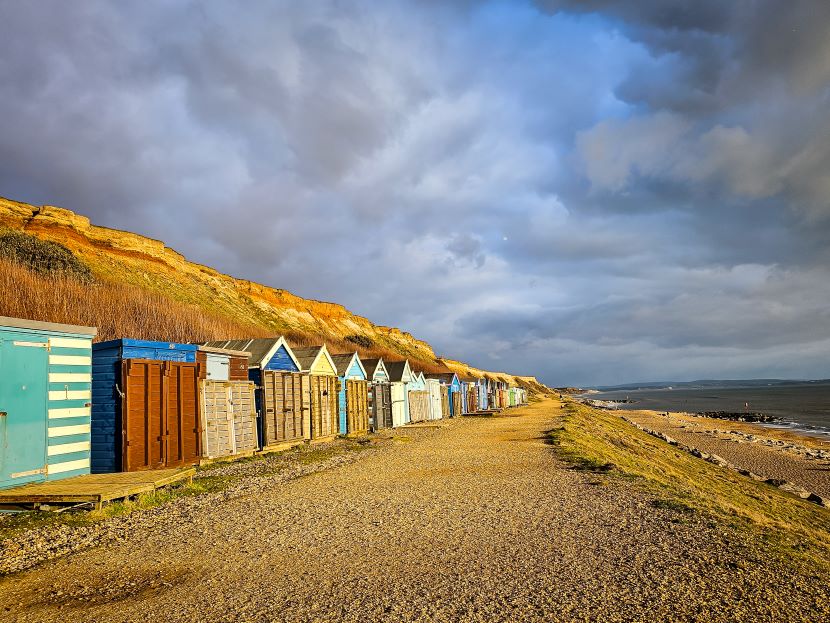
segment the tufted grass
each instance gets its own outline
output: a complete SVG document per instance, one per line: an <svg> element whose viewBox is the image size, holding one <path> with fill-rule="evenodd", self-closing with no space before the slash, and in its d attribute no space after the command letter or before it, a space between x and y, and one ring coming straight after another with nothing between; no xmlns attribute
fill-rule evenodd
<svg viewBox="0 0 830 623"><path fill-rule="evenodd" d="M630 425L615 414L567 401L559 411L560 427L547 434L562 459L578 469L608 472L634 481L657 497L652 506L673 510L682 514L697 513L741 530L750 530L777 552L787 557L791 556L813 568L818 567L830 572L830 510L781 491L774 487L748 478L695 457Z"/></svg>

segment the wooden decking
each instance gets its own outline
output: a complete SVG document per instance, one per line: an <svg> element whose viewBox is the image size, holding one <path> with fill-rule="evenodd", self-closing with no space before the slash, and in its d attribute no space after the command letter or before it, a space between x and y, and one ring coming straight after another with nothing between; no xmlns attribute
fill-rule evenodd
<svg viewBox="0 0 830 623"><path fill-rule="evenodd" d="M11 489L0 490L0 507L11 507L40 508L46 506L58 506L90 504L98 510L106 503L153 491L161 487L186 480L191 481L196 471L194 467L184 468L103 474L84 475L57 481L31 484Z"/></svg>

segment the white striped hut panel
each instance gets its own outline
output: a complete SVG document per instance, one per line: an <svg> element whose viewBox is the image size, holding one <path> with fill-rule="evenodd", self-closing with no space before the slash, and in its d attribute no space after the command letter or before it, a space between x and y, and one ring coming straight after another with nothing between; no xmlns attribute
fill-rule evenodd
<svg viewBox="0 0 830 623"><path fill-rule="evenodd" d="M91 346L96 329L2 317L0 321L0 434L4 438L0 448L0 488L9 488L33 482L65 478L90 472Z"/></svg>

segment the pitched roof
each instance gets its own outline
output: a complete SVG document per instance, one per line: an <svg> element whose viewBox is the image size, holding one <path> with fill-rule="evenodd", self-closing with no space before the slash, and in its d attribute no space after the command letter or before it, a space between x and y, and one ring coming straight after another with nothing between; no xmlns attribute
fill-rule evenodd
<svg viewBox="0 0 830 623"><path fill-rule="evenodd" d="M473 383L478 381L479 379L473 375L463 374L458 374L458 377L460 381L464 382Z"/></svg>
<svg viewBox="0 0 830 623"><path fill-rule="evenodd" d="M408 360L401 361L385 362L386 367L390 380L394 382L401 382L405 371L407 367Z"/></svg>
<svg viewBox="0 0 830 623"><path fill-rule="evenodd" d="M280 346L285 346L287 351L297 364L295 354L285 341L283 337L271 337L269 338L239 339L235 340L222 340L205 342L201 345L217 348L240 351L245 351L251 354L250 359L250 367L259 367L267 364L273 356Z"/></svg>
<svg viewBox="0 0 830 623"><path fill-rule="evenodd" d="M361 358L361 361L366 371L367 377L371 378L378 366L378 363L382 360L379 358Z"/></svg>
<svg viewBox="0 0 830 623"><path fill-rule="evenodd" d="M384 361L382 358L373 358L369 359L361 358L362 364L366 372L367 379L372 380L380 367L381 369L388 378L389 375L388 370Z"/></svg>
<svg viewBox="0 0 830 623"><path fill-rule="evenodd" d="M294 353L300 365L300 369L303 371L308 371L314 363L323 347L322 345L320 346L314 346L294 349Z"/></svg>
<svg viewBox="0 0 830 623"><path fill-rule="evenodd" d="M356 353L346 353L344 354L332 354L331 357L335 364L335 368L339 376L344 376L351 366L353 360Z"/></svg>
<svg viewBox="0 0 830 623"><path fill-rule="evenodd" d="M356 351L351 353L337 354L330 355L335 365L338 376L343 376L351 369L353 361L356 361L363 373L368 379L368 374L367 369Z"/></svg>
<svg viewBox="0 0 830 623"><path fill-rule="evenodd" d="M199 345L198 350L208 353L218 354L244 358L249 359L251 354L250 352L216 347L202 344L203 345Z"/></svg>
<svg viewBox="0 0 830 623"><path fill-rule="evenodd" d="M426 378L435 379L447 384L452 384L453 380L457 375L451 372L445 373L433 373L424 375Z"/></svg>

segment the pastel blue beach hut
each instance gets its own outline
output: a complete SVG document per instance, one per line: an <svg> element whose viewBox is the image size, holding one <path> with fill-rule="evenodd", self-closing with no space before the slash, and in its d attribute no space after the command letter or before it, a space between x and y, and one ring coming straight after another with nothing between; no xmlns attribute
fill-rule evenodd
<svg viewBox="0 0 830 623"><path fill-rule="evenodd" d="M426 378L423 372L413 370L412 375L412 380L407 386L407 391L426 391Z"/></svg>
<svg viewBox="0 0 830 623"><path fill-rule="evenodd" d="M490 398L490 381L489 376L485 375L477 382L479 407L480 410L487 410L490 406L491 403Z"/></svg>
<svg viewBox="0 0 830 623"><path fill-rule="evenodd" d="M340 386L338 395L339 431L341 435L363 433L368 431L369 423L369 414L367 372L363 365L357 352L331 355L337 372Z"/></svg>
<svg viewBox="0 0 830 623"><path fill-rule="evenodd" d="M91 344L96 328L42 322L0 316L0 437L0 488L10 488L33 482L62 479L90 473Z"/></svg>

